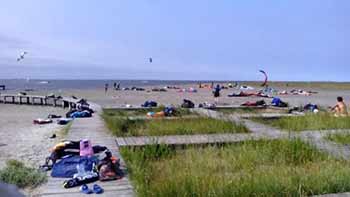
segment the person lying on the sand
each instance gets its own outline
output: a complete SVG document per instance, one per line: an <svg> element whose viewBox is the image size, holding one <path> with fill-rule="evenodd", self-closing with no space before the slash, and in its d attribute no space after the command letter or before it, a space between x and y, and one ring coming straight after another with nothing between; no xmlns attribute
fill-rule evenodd
<svg viewBox="0 0 350 197"><path fill-rule="evenodd" d="M336 117L342 116L346 116L348 115L347 108L346 104L344 102L342 97L337 97L337 104L333 107L331 108L332 112L334 112Z"/></svg>

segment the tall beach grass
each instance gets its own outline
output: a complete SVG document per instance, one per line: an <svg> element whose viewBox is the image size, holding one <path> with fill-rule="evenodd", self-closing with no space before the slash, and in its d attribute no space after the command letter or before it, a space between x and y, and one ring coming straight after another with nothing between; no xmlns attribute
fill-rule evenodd
<svg viewBox="0 0 350 197"><path fill-rule="evenodd" d="M149 146L143 149L133 150L123 148L121 152L126 161L137 192L139 196L302 196L350 191L350 173L349 162L332 158L325 154L317 151L309 145L297 140L278 140L274 141L248 141L241 144L222 146L224 147L190 148L183 150L173 150L163 145Z"/></svg>
<svg viewBox="0 0 350 197"><path fill-rule="evenodd" d="M275 119L259 118L253 118L255 121L266 124L271 126L290 131L294 131L315 130L338 129L346 129L350 128L350 117L335 117L331 114L327 113L322 113L320 114L309 114L304 116L284 117L279 118Z"/></svg>

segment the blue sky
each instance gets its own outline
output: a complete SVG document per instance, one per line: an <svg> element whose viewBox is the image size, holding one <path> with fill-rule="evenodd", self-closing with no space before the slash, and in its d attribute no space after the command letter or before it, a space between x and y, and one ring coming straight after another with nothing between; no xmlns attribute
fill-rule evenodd
<svg viewBox="0 0 350 197"><path fill-rule="evenodd" d="M178 0L174 1L158 0L106 0L102 1L92 0L28 0L24 1L12 0L1 2L0 10L0 78L45 78L114 79L142 79L233 80L261 80L262 76L257 70L262 69L268 72L271 80L296 80L349 81L350 65L350 39L350 0L263 0L259 1L249 0L244 1L226 0ZM24 50L29 52L23 61L16 62L16 57ZM153 57L153 63L148 62L149 57Z"/></svg>

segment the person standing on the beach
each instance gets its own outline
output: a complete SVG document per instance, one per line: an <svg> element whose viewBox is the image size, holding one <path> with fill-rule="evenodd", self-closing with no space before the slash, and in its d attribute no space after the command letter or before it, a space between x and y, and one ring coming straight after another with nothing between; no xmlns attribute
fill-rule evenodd
<svg viewBox="0 0 350 197"><path fill-rule="evenodd" d="M113 85L114 89L115 90L116 90L117 84L115 81Z"/></svg>
<svg viewBox="0 0 350 197"><path fill-rule="evenodd" d="M331 110L336 113L334 114L336 117L343 116L341 117L346 116L348 115L347 108L346 104L344 102L342 97L337 97L337 103L333 108L332 106Z"/></svg>
<svg viewBox="0 0 350 197"><path fill-rule="evenodd" d="M105 95L107 93L108 89L108 83L106 83L105 86Z"/></svg>
<svg viewBox="0 0 350 197"><path fill-rule="evenodd" d="M216 105L218 103L218 99L220 96L220 94L221 88L219 84L216 84L218 85L214 88L213 93L213 94L215 101Z"/></svg>

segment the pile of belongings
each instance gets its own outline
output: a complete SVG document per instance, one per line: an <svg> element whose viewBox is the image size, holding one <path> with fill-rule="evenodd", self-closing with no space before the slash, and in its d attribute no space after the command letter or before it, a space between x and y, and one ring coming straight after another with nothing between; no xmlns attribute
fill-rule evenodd
<svg viewBox="0 0 350 197"><path fill-rule="evenodd" d="M86 110L81 111L76 109L74 109L70 110L70 111L66 113L66 117L69 118L83 118L92 117L92 113L90 111Z"/></svg>
<svg viewBox="0 0 350 197"><path fill-rule="evenodd" d="M310 91L300 90L302 89L297 90L293 89L292 91L291 89L291 94L296 95L301 95L310 96L310 95L318 93L319 92Z"/></svg>
<svg viewBox="0 0 350 197"><path fill-rule="evenodd" d="M254 88L250 86L248 86L242 85L241 87L240 85L240 90L254 90Z"/></svg>
<svg viewBox="0 0 350 197"><path fill-rule="evenodd" d="M163 88L168 89L180 89L180 87L174 86L166 86Z"/></svg>
<svg viewBox="0 0 350 197"><path fill-rule="evenodd" d="M147 115L149 117L167 117L175 115L176 111L174 107L172 106L169 106L165 107L162 111L158 112L148 112Z"/></svg>
<svg viewBox="0 0 350 197"><path fill-rule="evenodd" d="M288 92L285 90L281 91L279 91L278 94L281 95L288 95Z"/></svg>
<svg viewBox="0 0 350 197"><path fill-rule="evenodd" d="M288 107L288 103L284 102L279 98L278 97L274 97L271 102L271 105L277 107Z"/></svg>
<svg viewBox="0 0 350 197"><path fill-rule="evenodd" d="M48 119L57 119L57 124L61 125L65 125L72 121L74 119L70 118L62 118L62 117L61 115L49 114L48 117Z"/></svg>
<svg viewBox="0 0 350 197"><path fill-rule="evenodd" d="M51 176L53 177L68 178L63 183L63 188L70 188L97 181L97 180L104 181L113 180L122 178L123 174L122 170L120 168L120 160L116 157L104 146L97 145L93 146L90 140L86 139L79 141L65 141L58 144L52 149L51 154L46 160L44 165L40 166L40 170L47 171L51 170Z"/></svg>
<svg viewBox="0 0 350 197"><path fill-rule="evenodd" d="M45 119L37 118L39 119L35 119L33 120L33 124L40 124L41 125L42 124L46 124L54 122L51 120L53 119L47 118L49 119Z"/></svg>
<svg viewBox="0 0 350 197"><path fill-rule="evenodd" d="M130 88L124 88L121 90L127 90L140 91L145 91L145 89L143 88L136 87L132 87Z"/></svg>
<svg viewBox="0 0 350 197"><path fill-rule="evenodd" d="M204 108L211 109L216 107L216 105L212 103L206 102L202 103L201 103L197 106L200 108Z"/></svg>
<svg viewBox="0 0 350 197"><path fill-rule="evenodd" d="M266 106L266 102L263 100L258 100L260 101L252 102L248 101L240 105L243 106Z"/></svg>
<svg viewBox="0 0 350 197"><path fill-rule="evenodd" d="M268 94L277 94L278 92L279 91L271 87L266 87L260 91L261 93Z"/></svg>
<svg viewBox="0 0 350 197"><path fill-rule="evenodd" d="M57 124L61 125L65 125L72 121L74 119L72 118L60 118L57 120Z"/></svg>
<svg viewBox="0 0 350 197"><path fill-rule="evenodd" d="M54 114L49 114L47 118L43 119L42 118L34 119L33 122L35 124L48 124L53 122L52 118L53 119L61 118L63 116Z"/></svg>
<svg viewBox="0 0 350 197"><path fill-rule="evenodd" d="M261 97L270 98L270 96L266 94L265 94L262 92L245 92L241 91L238 93L233 93L227 96L230 97L245 97L254 96Z"/></svg>
<svg viewBox="0 0 350 197"><path fill-rule="evenodd" d="M318 105L310 103L306 104L303 108L302 106L298 107L294 107L289 110L289 113L298 112L309 112L318 113L319 111Z"/></svg>
<svg viewBox="0 0 350 197"><path fill-rule="evenodd" d="M195 106L195 105L192 101L187 99L183 99L183 103L181 105L182 108L194 108Z"/></svg>
<svg viewBox="0 0 350 197"><path fill-rule="evenodd" d="M148 101L144 101L146 102L140 106L142 107L157 107L157 102L151 100L146 100Z"/></svg>
<svg viewBox="0 0 350 197"><path fill-rule="evenodd" d="M150 91L157 92L165 92L168 91L164 88L154 88Z"/></svg>
<svg viewBox="0 0 350 197"><path fill-rule="evenodd" d="M198 90L192 87L189 88L179 89L178 92L183 92L196 93L197 91Z"/></svg>
<svg viewBox="0 0 350 197"><path fill-rule="evenodd" d="M90 108L90 106L87 101L86 99L81 99L77 102L78 104L77 103L77 108L79 111L83 111L86 110L90 112L91 114L95 112Z"/></svg>

